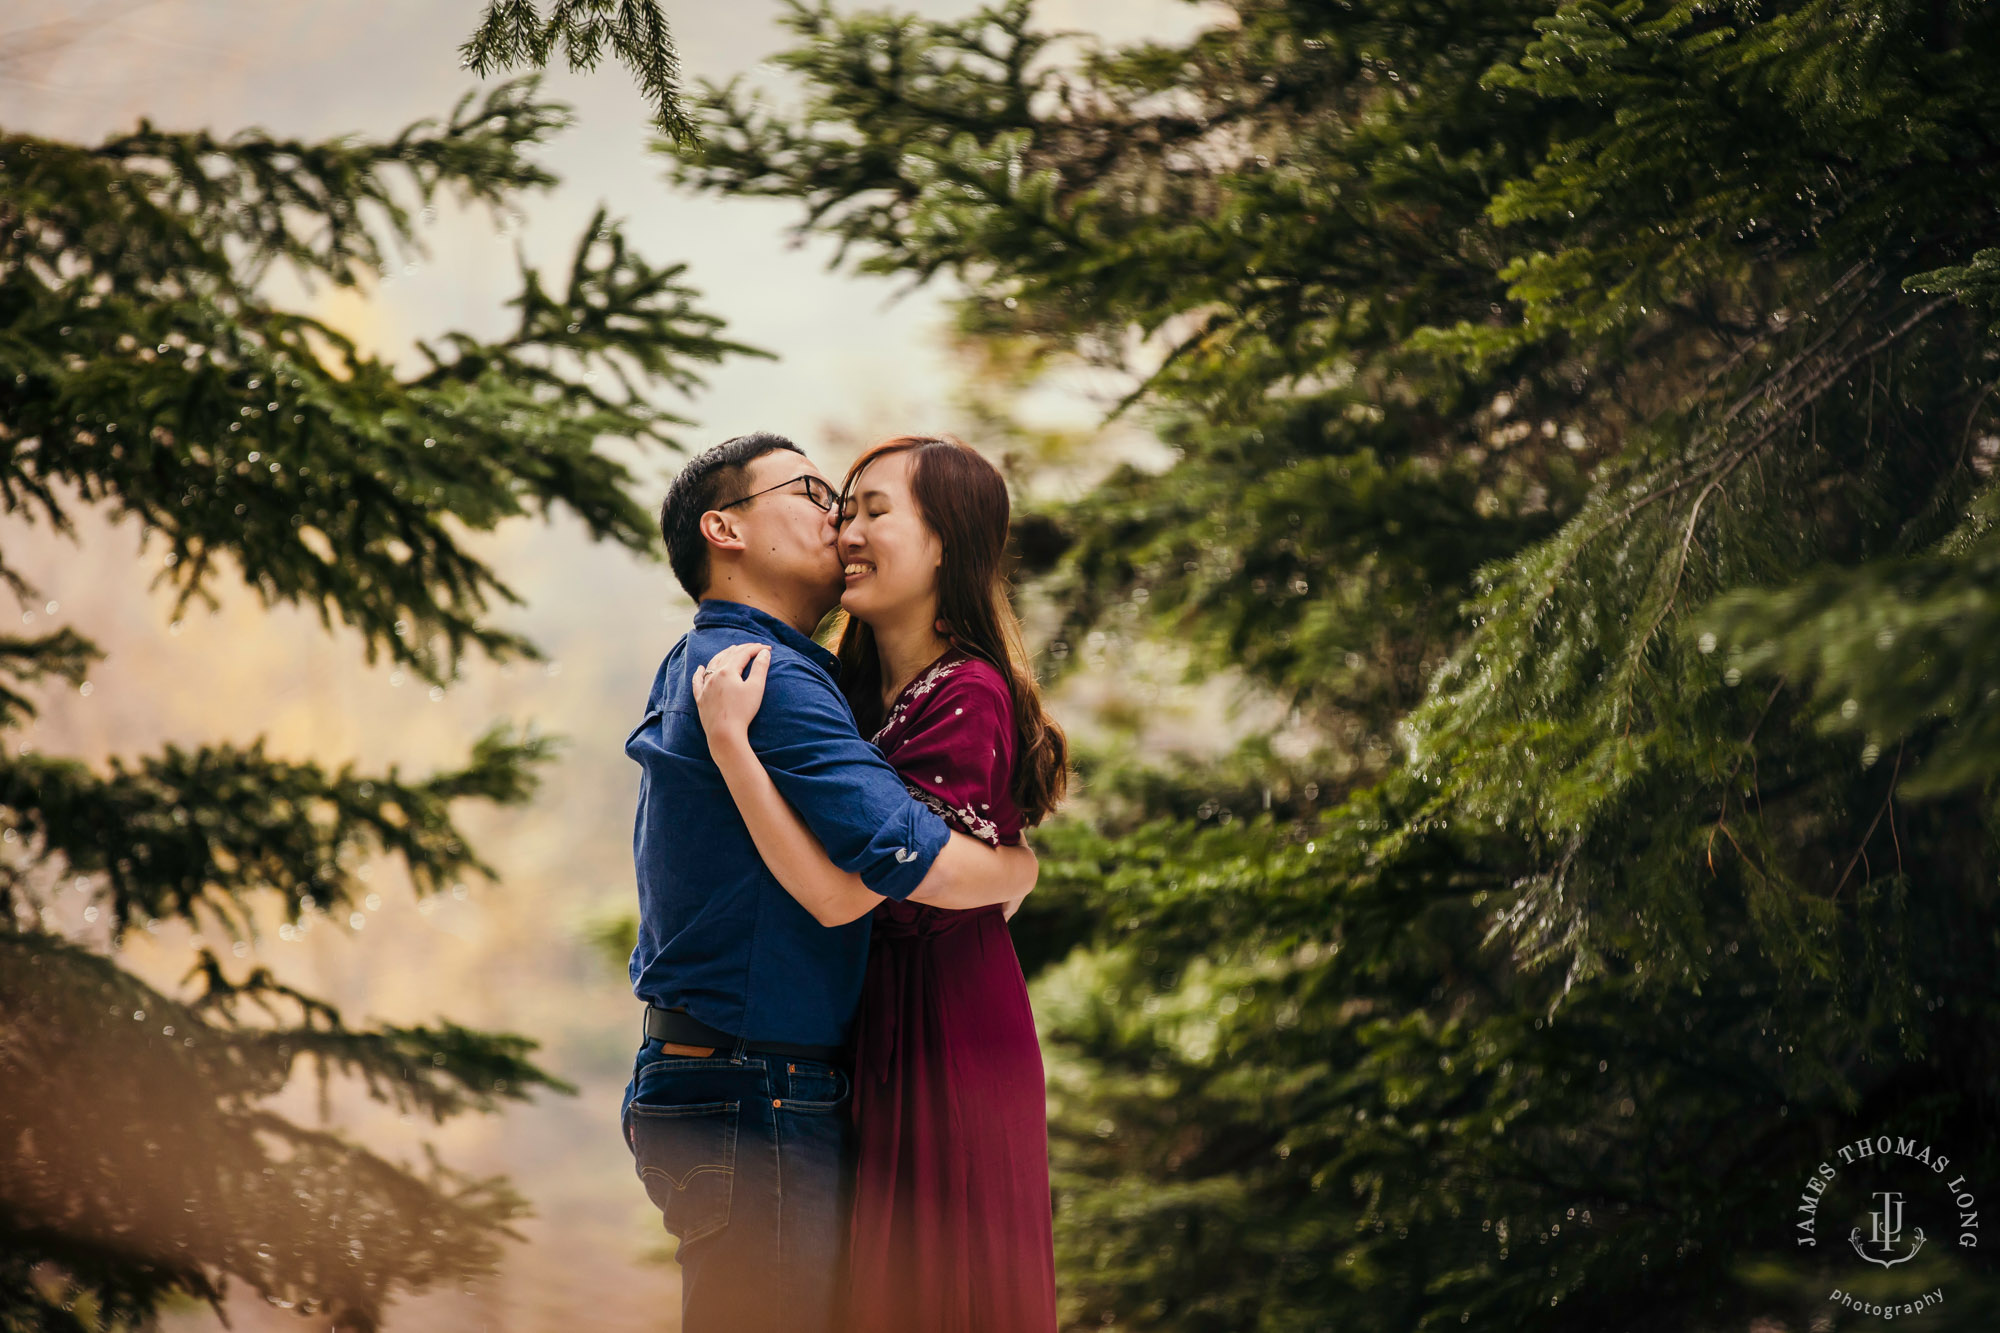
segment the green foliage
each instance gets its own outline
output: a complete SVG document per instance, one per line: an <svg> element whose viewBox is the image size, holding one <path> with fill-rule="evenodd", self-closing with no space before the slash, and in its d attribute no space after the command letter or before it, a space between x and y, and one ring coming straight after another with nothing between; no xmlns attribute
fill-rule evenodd
<svg viewBox="0 0 2000 1333"><path fill-rule="evenodd" d="M350 1030L334 1010L276 986L261 969L240 984L224 984L213 956L203 959L213 985L193 1001L176 1001L145 986L109 960L43 933L0 935L0 999L11 1037L0 1062L9 1090L0 1121L11 1145L0 1263L0 1315L10 1328L124 1327L139 1322L175 1291L221 1302L224 1275L234 1275L279 1305L367 1326L393 1292L491 1268L525 1201L499 1179L470 1179L432 1159L422 1172L386 1160L337 1134L296 1124L267 1108L302 1063L327 1076L357 1077L379 1101L438 1121L547 1088L571 1090L528 1062L531 1041L456 1027ZM247 1000L270 1008L262 1019L241 1013ZM287 1010L299 1011L297 1022L273 1022Z"/></svg>
<svg viewBox="0 0 2000 1333"><path fill-rule="evenodd" d="M606 47L635 74L643 93L655 104L655 125L678 142L691 142L696 134L681 105L678 54L666 20L655 0L554 0L545 19L531 0L490 0L477 30L460 46L461 65L479 75L522 67L542 70L558 45L572 70L594 70Z"/></svg>
<svg viewBox="0 0 2000 1333"><path fill-rule="evenodd" d="M1050 1059L1066 1326L1188 1330L1801 1328L1821 1315L1839 1256L1797 1251L1787 1230L1792 1188L1835 1143L1893 1124L1953 1145L1972 1179L1994 1175L1996 903L1993 557L1995 184L2000 184L2000 14L1965 2L1318 4L1236 0L1233 17L1184 43L1104 51L1050 39L1017 3L949 23L794 4L786 66L808 81L802 106L778 110L730 86L704 90L702 145L677 151L677 178L710 192L791 199L857 270L954 284L967 337L1125 371L1173 462L1115 472L1088 497L1025 517L1022 551L1062 614L1053 665L1155 634L1297 706L1322 743L1304 769L1249 748L1210 768L1090 772L1090 804L1042 838L1045 882L1016 919L1047 966L1036 993ZM1939 1246L1926 1276L1954 1293L1934 1327L1979 1328L1991 1262ZM1332 805L1285 799L1310 781Z"/></svg>
<svg viewBox="0 0 2000 1333"><path fill-rule="evenodd" d="M0 140L7 234L0 235L0 308L7 312L0 424L11 447L0 485L7 507L69 531L60 486L138 520L168 546L161 579L177 589L176 611L206 591L226 553L265 600L309 603L361 630L371 662L379 651L433 681L445 680L462 651L533 656L532 645L480 622L491 600L519 600L454 534L562 502L598 537L646 550L652 524L628 494L629 470L593 447L606 434L668 442L675 419L640 392L649 379L695 388L694 364L749 350L715 337L720 321L694 309L679 266L656 270L600 215L581 240L560 297L523 264L516 330L490 344L459 332L421 348L429 367L404 378L319 321L260 301L253 284L266 265L282 258L307 276L352 285L393 246L419 245L410 211L389 196L399 171L426 201L448 187L465 200L495 203L510 190L552 183L520 155L569 122L565 107L534 101L530 82L499 86L478 106L463 98L446 126L416 125L390 144L299 145L245 132L229 142L143 130L92 149L14 136ZM578 365L605 371L603 387L574 373ZM316 208L322 229L293 216ZM383 237L360 226L372 215Z"/></svg>
<svg viewBox="0 0 2000 1333"><path fill-rule="evenodd" d="M1987 664L2000 637L1994 588L2000 587L2000 556L1991 519L2000 496L1989 486L1968 507L1967 523L1932 551L1816 573L1780 590L1741 590L1719 600L1705 619L1727 644L1730 668L1803 681L1809 686L1814 725L1824 733L1860 736L1859 763L1872 766L1893 743L1902 793L1913 798L1985 786L2000 739L2000 718ZM1989 461L2000 439L1986 436L1981 450ZM1922 758L1921 765L1904 763L1912 740Z"/></svg>
<svg viewBox="0 0 2000 1333"><path fill-rule="evenodd" d="M353 628L369 661L381 654L438 684L453 680L466 653L536 657L535 645L486 621L490 602L519 599L465 543L510 518L567 507L593 537L651 554L652 521L629 497L630 473L595 447L604 436L672 447L673 417L651 395L699 387L698 366L752 350L724 340L675 267L653 266L600 211L582 238L560 289L522 263L515 329L493 342L455 331L419 347L425 365L401 374L320 321L270 304L257 283L277 263L312 281L362 287L394 255L421 251L417 211L443 194L496 207L555 180L525 157L570 119L525 80L462 99L446 122L419 122L392 140L310 143L140 129L95 146L0 134L0 502L18 521L74 537L78 507L138 520L179 613L233 570L267 604L307 604ZM177 748L97 767L19 741L43 690L80 681L103 652L75 627L0 640L0 1087L0 1329L71 1330L143 1327L171 1300L222 1301L232 1278L277 1304L369 1330L398 1293L489 1271L525 1202L502 1182L387 1161L333 1130L294 1123L271 1106L302 1066L433 1123L568 1085L532 1062L532 1041L443 1022L418 1027L353 1025L326 1002L283 985L254 958L274 920L281 936L336 927L358 908L364 860L393 857L423 896L493 872L455 823L459 802L526 803L554 741L496 725L458 768L417 776L279 758L254 743ZM206 940L180 994L158 993L119 966L121 940L179 922ZM41 599L17 569L3 573L19 601ZM81 914L96 948L61 934Z"/></svg>

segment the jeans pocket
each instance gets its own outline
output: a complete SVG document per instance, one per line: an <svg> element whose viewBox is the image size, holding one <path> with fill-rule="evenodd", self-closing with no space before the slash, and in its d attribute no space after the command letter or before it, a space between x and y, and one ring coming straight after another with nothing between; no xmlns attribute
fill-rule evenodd
<svg viewBox="0 0 2000 1333"><path fill-rule="evenodd" d="M740 1102L731 1101L677 1106L634 1103L629 1107L629 1139L639 1176L653 1202L661 1210L666 1230L683 1245L720 1231L729 1222Z"/></svg>
<svg viewBox="0 0 2000 1333"><path fill-rule="evenodd" d="M792 1066L788 1071L789 1096L784 1099L784 1107L801 1112L832 1112L845 1108L851 1093L850 1076L840 1067L814 1064L810 1066Z"/></svg>

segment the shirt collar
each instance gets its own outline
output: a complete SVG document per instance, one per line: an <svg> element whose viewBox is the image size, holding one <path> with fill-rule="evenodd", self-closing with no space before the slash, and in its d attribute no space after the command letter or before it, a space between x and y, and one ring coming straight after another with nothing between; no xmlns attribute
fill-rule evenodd
<svg viewBox="0 0 2000 1333"><path fill-rule="evenodd" d="M770 613L744 603L717 598L706 598L699 602L692 624L698 628L722 625L750 630L803 654L829 674L837 677L838 660L835 654Z"/></svg>

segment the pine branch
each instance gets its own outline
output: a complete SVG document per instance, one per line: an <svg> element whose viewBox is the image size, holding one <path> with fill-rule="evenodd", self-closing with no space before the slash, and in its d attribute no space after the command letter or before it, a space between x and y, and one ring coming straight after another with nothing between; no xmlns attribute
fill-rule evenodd
<svg viewBox="0 0 2000 1333"><path fill-rule="evenodd" d="M531 769L551 756L550 741L496 727L479 741L466 767L408 782L394 766L385 774L362 776L349 765L330 775L317 764L267 758L261 738L246 749L208 745L189 753L173 745L130 768L116 757L101 778L77 761L34 754L0 757L0 806L36 861L60 863L66 885L81 879L105 898L114 934L157 918L183 918L250 942L257 938L252 904L271 894L289 929L311 929L315 923L338 919L363 896L353 867L366 856L398 856L420 895L441 892L467 873L497 878L494 870L476 856L450 817L451 802L468 799L520 805L535 791Z"/></svg>
<svg viewBox="0 0 2000 1333"><path fill-rule="evenodd" d="M208 256L229 256L240 290L256 286L271 263L283 259L308 278L325 276L340 286L356 286L369 271L388 271L384 242L427 255L416 221L393 187L399 179L414 189L418 203L428 206L443 192L498 210L515 193L554 186L556 178L525 155L574 123L567 105L538 98L539 78L530 76L498 84L475 105L476 90L463 93L446 121L418 120L384 143L346 138L316 143L275 139L251 129L220 142L205 132L164 133L142 118L137 132L107 139L91 155L111 167L107 215L44 235L43 246L66 244L89 250L91 263L111 268L117 255L96 252L91 237L180 223Z"/></svg>
<svg viewBox="0 0 2000 1333"><path fill-rule="evenodd" d="M182 154L179 179L200 181L156 200L158 173L108 177L104 158L22 139L1 142L0 174L24 174L27 227L0 234L0 436L12 444L0 473L0 505L70 532L62 490L136 517L168 547L156 579L176 589L175 616L196 600L215 604L209 584L231 562L265 602L317 604L322 622L359 629L371 662L380 651L437 684L450 680L463 653L535 657L531 643L483 624L489 605L518 598L461 539L531 509L568 505L595 537L649 551L654 524L628 497L630 472L594 447L606 435L672 446L675 417L652 401L658 385L689 394L702 385L691 365L758 351L719 337L720 320L698 309L678 267L658 268L629 251L619 226L599 214L578 245L567 292L552 296L524 263L518 332L493 345L458 333L423 347L433 367L405 381L318 320L261 306L221 247L243 240L250 257L286 255L343 279L380 252L356 223L363 201L377 199L392 239L407 234L408 219L382 186L377 167L403 162L429 193L449 180L484 198L547 179L513 156L562 120L525 82L494 91L476 120L462 106L439 136L414 127L388 145L283 146L239 138L230 171L202 168L217 148L199 136L142 135L117 147L117 160L163 145ZM328 228L324 252L309 254L280 221L320 205ZM72 219L72 192L114 202L100 217ZM336 182L355 193L329 204Z"/></svg>
<svg viewBox="0 0 2000 1333"><path fill-rule="evenodd" d="M302 1128L264 1109L301 1058L361 1074L370 1095L394 1107L426 1110L438 1119L563 1085L523 1059L533 1045L518 1037L477 1035L451 1025L351 1033L318 1024L296 1029L242 1025L215 1008L178 1004L101 958L43 935L0 934L0 1017L10 1034L0 1060L9 1095L0 1105L0 1255L0 1310L15 1318L73 1298L48 1282L74 1282L107 1321L131 1323L177 1292L221 1306L226 1279L234 1277L272 1301L364 1330L377 1327L389 1292L489 1273L525 1202L501 1181L469 1179L432 1160L423 1172L394 1164L332 1132ZM57 1265L34 1283L9 1270L15 1255Z"/></svg>
<svg viewBox="0 0 2000 1333"><path fill-rule="evenodd" d="M539 15L533 0L490 0L478 28L460 47L461 65L482 77L496 70L526 67L542 69L559 46L571 70L593 71L606 48L636 76L641 90L655 106L655 125L677 143L694 143L698 137L680 102L678 54L657 0L553 0L546 19Z"/></svg>
<svg viewBox="0 0 2000 1333"><path fill-rule="evenodd" d="M18 689L54 677L74 685L82 682L91 663L104 656L95 644L67 626L38 637L0 636L0 675L13 683L0 685L0 730L37 716L39 711L32 699Z"/></svg>

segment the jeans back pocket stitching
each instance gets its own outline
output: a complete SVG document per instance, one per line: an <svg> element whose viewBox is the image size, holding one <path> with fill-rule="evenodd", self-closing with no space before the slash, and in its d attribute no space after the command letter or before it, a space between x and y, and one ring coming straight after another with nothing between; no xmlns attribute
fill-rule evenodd
<svg viewBox="0 0 2000 1333"><path fill-rule="evenodd" d="M639 1171L639 1176L642 1181L649 1176L657 1176L671 1183L677 1191L684 1192L688 1183L699 1175L710 1172L732 1176L734 1172L733 1165L703 1164L692 1168L681 1177L676 1177L664 1168L653 1166L642 1166Z"/></svg>
<svg viewBox="0 0 2000 1333"><path fill-rule="evenodd" d="M721 1112L729 1113L721 1148L727 1164L704 1163L690 1169L679 1179L664 1168L635 1163L638 1177L642 1182L652 1175L671 1183L677 1194L685 1194L687 1185L703 1173L714 1173L728 1178L733 1184L735 1147L739 1136L741 1101L720 1102L666 1107L647 1107L635 1102L628 1108L635 1116L657 1120L678 1119ZM720 1217L680 1235L677 1242L682 1246L720 1231L729 1221L733 1200L733 1187L725 1197Z"/></svg>

